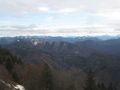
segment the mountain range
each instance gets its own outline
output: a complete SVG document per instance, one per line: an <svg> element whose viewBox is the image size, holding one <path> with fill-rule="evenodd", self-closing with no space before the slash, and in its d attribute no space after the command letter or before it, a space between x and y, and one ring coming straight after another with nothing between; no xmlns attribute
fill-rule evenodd
<svg viewBox="0 0 120 90"><path fill-rule="evenodd" d="M75 38L51 37L27 37L15 37L11 38L9 37L7 38L1 38L0 41L1 46L9 49L13 54L22 59L24 63L29 64L33 64L38 66L42 66L44 63L44 62L50 65L51 68L56 71L66 71L74 68L79 69L83 70L81 71L85 71L88 69L92 69L95 73L96 76L98 80L103 81L106 83L111 82L113 82L115 85L120 86L120 42L120 38L114 38L105 40L95 37L79 37Z"/></svg>

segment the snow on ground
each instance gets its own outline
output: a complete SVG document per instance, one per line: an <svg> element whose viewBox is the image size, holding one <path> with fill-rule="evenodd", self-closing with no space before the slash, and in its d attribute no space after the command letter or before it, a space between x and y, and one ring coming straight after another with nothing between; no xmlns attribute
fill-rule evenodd
<svg viewBox="0 0 120 90"><path fill-rule="evenodd" d="M20 85L15 85L8 83L4 82L6 81L0 80L0 82L7 86L7 87L16 89L17 90L25 90L24 86Z"/></svg>
<svg viewBox="0 0 120 90"><path fill-rule="evenodd" d="M13 87L16 89L21 90L25 90L25 88L21 85L17 85Z"/></svg>

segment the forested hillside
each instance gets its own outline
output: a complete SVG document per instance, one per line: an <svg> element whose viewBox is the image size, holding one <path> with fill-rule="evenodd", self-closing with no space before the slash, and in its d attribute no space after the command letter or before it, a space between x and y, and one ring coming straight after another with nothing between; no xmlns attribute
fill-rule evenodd
<svg viewBox="0 0 120 90"><path fill-rule="evenodd" d="M116 45L119 46L119 39L115 41L117 42L112 44L112 40L106 41L95 41L87 40L87 41L71 43L69 42L50 41L38 39L33 39L29 38L31 39L16 39L11 42L1 44L3 48L0 49L0 57L1 76L2 80L6 81L11 81L19 84L24 86L26 90L41 90L45 89L49 86L50 90L80 90L87 90L86 88L90 87L89 88L94 86L95 90L103 90L103 89L100 88L105 88L104 90L107 90L108 86L110 89L111 83L113 89L119 89L120 83L120 65L120 57L116 50L114 54L105 52L103 48L105 47L110 48L107 46L112 45L113 50ZM95 79L96 80L91 80L89 81L86 79L90 77ZM93 77L89 76L89 73L93 74ZM89 85L88 84L93 82L93 86ZM6 49L4 48L8 48L10 51ZM111 49L107 49L105 50L109 50ZM50 87L48 84L50 83ZM99 49L100 46L101 49ZM91 72L88 71L91 70ZM43 75L46 74L48 75Z"/></svg>

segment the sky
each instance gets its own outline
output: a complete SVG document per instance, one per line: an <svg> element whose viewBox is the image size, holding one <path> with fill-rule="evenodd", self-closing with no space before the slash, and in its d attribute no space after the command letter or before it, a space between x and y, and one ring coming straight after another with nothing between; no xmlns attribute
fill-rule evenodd
<svg viewBox="0 0 120 90"><path fill-rule="evenodd" d="M34 35L41 36L85 36L112 35L110 36L120 35L120 0L0 0L0 37L13 36L30 36Z"/></svg>

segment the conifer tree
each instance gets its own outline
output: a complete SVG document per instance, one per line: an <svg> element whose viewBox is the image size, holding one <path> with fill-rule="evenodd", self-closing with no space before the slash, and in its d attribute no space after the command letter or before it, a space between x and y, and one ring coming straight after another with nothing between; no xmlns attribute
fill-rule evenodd
<svg viewBox="0 0 120 90"><path fill-rule="evenodd" d="M86 82L85 85L84 90L96 90L97 88L96 83L93 72L90 70L87 72Z"/></svg>
<svg viewBox="0 0 120 90"><path fill-rule="evenodd" d="M108 87L108 90L116 90L116 86L115 88L111 82Z"/></svg>
<svg viewBox="0 0 120 90"><path fill-rule="evenodd" d="M76 90L76 88L74 84L71 84L68 88L67 90Z"/></svg>
<svg viewBox="0 0 120 90"><path fill-rule="evenodd" d="M48 90L53 90L53 86L52 77L52 73L50 68L47 63L46 65L45 63L44 68L42 74L42 85L43 89Z"/></svg>
<svg viewBox="0 0 120 90"><path fill-rule="evenodd" d="M97 85L98 89L99 90L107 90L106 85L105 87L104 83L100 83Z"/></svg>
<svg viewBox="0 0 120 90"><path fill-rule="evenodd" d="M7 59L5 63L5 65L6 69L10 72L12 72L13 66L14 68L14 65L11 59Z"/></svg>

